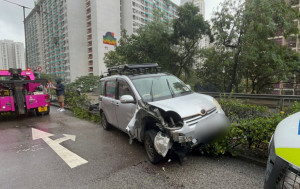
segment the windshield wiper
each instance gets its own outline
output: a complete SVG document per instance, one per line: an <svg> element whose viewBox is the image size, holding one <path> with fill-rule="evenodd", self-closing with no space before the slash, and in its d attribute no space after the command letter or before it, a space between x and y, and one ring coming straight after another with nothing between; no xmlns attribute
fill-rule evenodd
<svg viewBox="0 0 300 189"><path fill-rule="evenodd" d="M154 99L153 98L153 79L152 81L150 93L151 97L151 98L152 103Z"/></svg>
<svg viewBox="0 0 300 189"><path fill-rule="evenodd" d="M173 90L171 89L168 79L166 79L168 86L169 89L171 93L172 97L173 99L175 95L175 94Z"/></svg>

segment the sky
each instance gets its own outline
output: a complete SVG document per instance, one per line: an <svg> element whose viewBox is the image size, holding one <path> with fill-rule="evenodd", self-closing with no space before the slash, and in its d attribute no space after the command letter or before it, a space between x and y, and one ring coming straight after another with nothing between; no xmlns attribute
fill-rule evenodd
<svg viewBox="0 0 300 189"><path fill-rule="evenodd" d="M5 39L13 40L17 42L24 42L25 41L24 36L23 13L23 9L20 7L16 5L7 2L3 0L0 0L0 40ZM213 12L223 0L205 0L206 8L206 16L205 14L206 19L210 19ZM25 6L32 8L34 7L34 0L9 0L9 1ZM179 4L181 0L172 0L174 3ZM31 10L27 9L26 8L26 16L30 11Z"/></svg>

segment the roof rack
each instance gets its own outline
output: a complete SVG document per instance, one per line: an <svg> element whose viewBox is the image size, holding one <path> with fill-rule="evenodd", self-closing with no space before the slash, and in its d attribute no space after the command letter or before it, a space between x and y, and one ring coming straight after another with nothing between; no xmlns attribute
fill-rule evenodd
<svg viewBox="0 0 300 189"><path fill-rule="evenodd" d="M115 73L119 74L120 75L131 75L140 74L155 73L159 73L161 69L161 67L159 67L157 63L144 63L142 64L127 64L110 68L108 70L108 76L112 75Z"/></svg>

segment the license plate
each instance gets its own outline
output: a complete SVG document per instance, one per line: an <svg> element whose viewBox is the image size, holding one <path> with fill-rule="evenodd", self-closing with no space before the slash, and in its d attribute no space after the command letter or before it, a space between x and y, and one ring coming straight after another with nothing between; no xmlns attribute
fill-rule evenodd
<svg viewBox="0 0 300 189"><path fill-rule="evenodd" d="M0 92L0 96L9 96L9 90L1 90Z"/></svg>
<svg viewBox="0 0 300 189"><path fill-rule="evenodd" d="M38 107L38 112L44 112L48 110L48 107Z"/></svg>

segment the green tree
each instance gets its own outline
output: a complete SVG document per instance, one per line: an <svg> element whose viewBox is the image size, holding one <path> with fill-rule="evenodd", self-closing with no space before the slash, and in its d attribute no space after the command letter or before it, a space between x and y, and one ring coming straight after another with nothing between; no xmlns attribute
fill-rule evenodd
<svg viewBox="0 0 300 189"><path fill-rule="evenodd" d="M154 20L146 25L142 27L137 31L137 35L127 35L126 31L123 31L121 39L119 41L119 45L115 48L115 52L113 51L109 52L105 57L105 61L107 68L115 65L124 64L149 63L157 63L165 70L169 70L169 68L172 63L173 52L171 48L170 39L170 24L165 18L161 12L156 11L154 15Z"/></svg>
<svg viewBox="0 0 300 189"><path fill-rule="evenodd" d="M163 70L168 71L180 77L183 77L186 82L193 72L193 68L196 58L198 58L200 54L199 45L200 40L206 35L211 36L209 24L204 21L203 17L199 13L199 9L190 3L188 3L183 6L178 8L178 13L179 17L175 19L173 24L170 23L163 13L157 11L154 15L154 20L138 30L137 35L132 35L130 36L124 31L118 45L115 49L115 52L109 52L105 57L105 62L107 67L121 64L150 63L156 62L161 66Z"/></svg>
<svg viewBox="0 0 300 189"><path fill-rule="evenodd" d="M243 67L242 74L246 81L246 91L250 90L251 93L260 93L272 88L272 84L276 83L287 78L291 72L291 68L294 68L295 61L290 58L296 58L295 60L299 59L295 56L286 48L280 46L272 39L277 35L279 31L283 31L283 34L287 37L292 34L297 34L299 30L295 26L294 21L298 15L291 6L282 0L254 0L250 1L247 1L244 16L247 26L245 32L241 61ZM250 81L250 87L248 86Z"/></svg>
<svg viewBox="0 0 300 189"><path fill-rule="evenodd" d="M290 66L296 62L295 60L287 60L296 56L285 56L286 50L278 45L273 39L277 34L281 30L286 37L292 34L297 34L298 30L293 21L298 17L298 13L282 0L251 0L242 1L226 0L222 5L221 10L216 12L212 21L214 34L216 37L215 49L222 49L222 53L215 55L221 60L227 60L226 67L222 66L222 61L218 62L222 68L226 68L223 71L230 74L230 78L226 92L232 92L233 88L237 93L240 87L245 87L245 91L255 93L263 92L266 89L271 87L273 83L288 76L290 71ZM214 70L213 65L206 64L207 67L202 70L202 72L208 72ZM208 62L212 61L217 58L210 53L206 57ZM231 54L230 58L227 54Z"/></svg>
<svg viewBox="0 0 300 189"><path fill-rule="evenodd" d="M203 18L203 17L199 12L199 8L195 6L191 3L187 3L177 9L178 13L178 18L174 20L173 29L174 27L174 32L172 36L173 48L176 53L176 62L172 65L173 73L175 72L178 77L183 75L185 82L190 76L191 70L195 64L197 58L199 58L200 51L199 46L200 40L205 36L209 36L213 42L213 39L211 34L210 25Z"/></svg>
<svg viewBox="0 0 300 189"><path fill-rule="evenodd" d="M240 61L240 56L242 52L243 42L243 37L245 33L245 22L243 16L245 9L244 3L241 1L226 0L222 5L221 10L216 12L213 19L212 19L214 34L216 37L216 45L220 48L224 47L224 50L232 53L232 59L231 64L229 70L225 70L226 73L231 72L231 78L226 92L231 92L234 85L237 85L237 74L238 68Z"/></svg>
<svg viewBox="0 0 300 189"><path fill-rule="evenodd" d="M74 92L77 88L81 88L81 92L88 92L90 91L90 87L98 86L100 78L101 77L97 76L90 75L88 76L83 76L79 77L73 82L67 85L66 84L66 89Z"/></svg>
<svg viewBox="0 0 300 189"><path fill-rule="evenodd" d="M204 63L197 71L197 75L199 79L198 82L199 82L204 86L214 86L217 91L222 92L226 91L229 84L230 78L230 73L232 72L229 72L232 59L230 58L234 55L229 51L225 51L224 48L217 48L216 46L211 48L205 49L202 53L204 58L205 57L206 57L206 61Z"/></svg>

